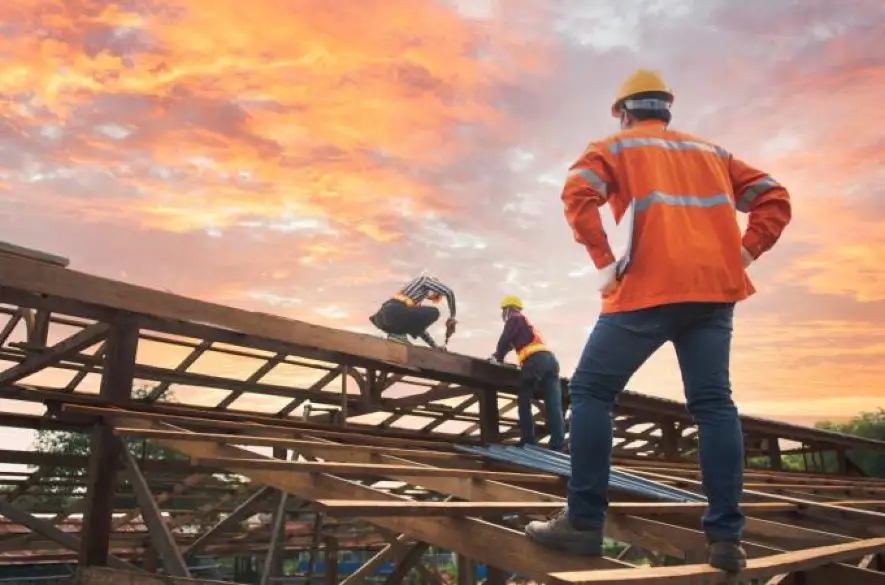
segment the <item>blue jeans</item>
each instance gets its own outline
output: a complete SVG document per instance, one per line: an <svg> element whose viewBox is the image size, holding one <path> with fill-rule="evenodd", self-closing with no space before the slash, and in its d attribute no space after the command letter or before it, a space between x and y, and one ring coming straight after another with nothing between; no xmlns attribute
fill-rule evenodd
<svg viewBox="0 0 885 585"><path fill-rule="evenodd" d="M729 361L733 324L734 304L700 303L679 303L630 312L601 315L588 339L570 384L572 416L571 425L571 452L572 474L568 487L569 520L578 529L602 528L608 504L607 494L612 454L612 405L632 376L649 357L667 341L674 344L682 376L687 406L699 429L699 454L703 488L710 504L701 522L709 541L740 539L745 520L738 503L742 492L744 453L743 437L738 411L730 396Z"/></svg>
<svg viewBox="0 0 885 585"><path fill-rule="evenodd" d="M521 377L517 400L519 424L522 443L535 444L534 424L532 413L532 398L540 388L546 411L546 425L550 436L549 445L550 449L561 451L564 447L564 417L562 403L562 390L560 378L560 365L552 352L542 351L529 356L521 366Z"/></svg>

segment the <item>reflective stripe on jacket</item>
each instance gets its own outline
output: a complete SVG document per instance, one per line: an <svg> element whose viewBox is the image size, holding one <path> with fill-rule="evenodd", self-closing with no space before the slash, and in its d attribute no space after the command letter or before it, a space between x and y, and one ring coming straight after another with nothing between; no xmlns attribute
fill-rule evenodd
<svg viewBox="0 0 885 585"><path fill-rule="evenodd" d="M540 338L536 334L535 340L517 351L517 359L521 365L527 358L536 353L543 351L548 351L547 347Z"/></svg>
<svg viewBox="0 0 885 585"><path fill-rule="evenodd" d="M566 217L578 242L584 244L598 270L616 261L602 226L598 208L608 202L618 224L632 205L634 214L628 266L613 292L603 298L603 313L629 311L678 302L738 302L755 292L741 262L741 244L756 258L774 245L792 216L789 195L773 178L739 160L720 147L687 134L667 129L661 121L646 121L589 146L571 169L562 194ZM748 227L742 237L734 210L749 213Z"/></svg>
<svg viewBox="0 0 885 585"><path fill-rule="evenodd" d="M392 298L394 300L399 301L403 303L407 306L412 307L417 306L416 301L407 296L400 293L396 293Z"/></svg>

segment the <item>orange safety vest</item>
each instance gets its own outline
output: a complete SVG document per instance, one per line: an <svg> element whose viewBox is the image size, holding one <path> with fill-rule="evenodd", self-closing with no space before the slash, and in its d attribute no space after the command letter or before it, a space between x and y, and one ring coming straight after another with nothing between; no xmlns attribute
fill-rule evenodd
<svg viewBox="0 0 885 585"><path fill-rule="evenodd" d="M562 194L566 217L578 242L584 244L598 270L615 261L603 229L598 208L608 202L618 223L632 206L634 214L628 247L629 261L614 290L603 298L602 313L630 311L681 302L736 302L747 298L755 291L741 263L742 244L755 258L773 245L790 218L789 193L770 176L737 159L722 148L691 135L669 129L660 121L645 121L590 145L571 169ZM736 217L736 211L750 212L763 202L775 202L753 217L743 238Z"/></svg>
<svg viewBox="0 0 885 585"><path fill-rule="evenodd" d="M518 360L521 366L527 358L536 353L548 350L542 338L538 333L534 326L526 320L526 322L531 330L533 335L532 339L529 343L518 350L515 349Z"/></svg>

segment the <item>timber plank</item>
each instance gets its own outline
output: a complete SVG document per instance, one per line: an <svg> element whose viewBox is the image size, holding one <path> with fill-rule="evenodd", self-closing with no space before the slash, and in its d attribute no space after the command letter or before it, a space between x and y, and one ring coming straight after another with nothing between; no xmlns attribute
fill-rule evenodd
<svg viewBox="0 0 885 585"><path fill-rule="evenodd" d="M265 313L244 310L100 277L77 271L0 254L0 272L3 276L3 287L29 293L37 293L94 306L99 306L173 321L192 322L234 332L246 336L268 339L292 345L293 353L300 347L322 350L338 356L358 358L466 378L507 379L515 385L516 375L502 376L503 367L476 358L391 342L374 336L329 328Z"/></svg>
<svg viewBox="0 0 885 585"><path fill-rule="evenodd" d="M631 567L613 559L575 557L544 549L531 542L520 532L477 519L463 518L395 518L369 518L368 522L389 530L465 555L494 566L505 567L543 580L548 573L570 567L576 570L609 567ZM240 472L256 482L288 492L310 501L336 496L345 499L374 499L382 501L407 501L407 499L321 473L307 474L283 473L279 471L257 469ZM156 443L197 459L253 457L254 454L244 449L207 442L189 442L163 439ZM119 422L130 427L152 428L150 422L134 419L125 419Z"/></svg>
<svg viewBox="0 0 885 585"><path fill-rule="evenodd" d="M145 315L146 327L149 320L168 328L174 326L188 328L191 336L205 334L206 338L223 336L225 343L255 345L260 341L266 344L276 344L293 354L314 355L321 353L344 362L385 364L404 370L433 374L437 378L457 381L485 391L495 389L511 393L515 390L519 373L514 368L497 365L469 356L388 342L375 336L337 330L269 314L242 310L99 277L26 259L0 254L0 273L5 277L0 289L0 300L25 307L57 309L75 315L99 317L117 310ZM885 448L885 442L750 417L741 416L742 424L747 432L824 444L857 447ZM664 415L675 420L690 422L684 403L625 391L619 400L619 411L623 413L634 411Z"/></svg>
<svg viewBox="0 0 885 585"><path fill-rule="evenodd" d="M226 412L210 413L193 406L140 405L136 403L127 404L125 409L114 407L94 406L101 401L91 400L91 404L64 403L61 408L64 413L92 415L115 418L123 417L147 419L202 428L251 431L276 432L289 436L295 433L308 433L326 438L355 441L363 445L371 445L422 448L453 451L453 444L470 444L469 440L455 436L428 436L421 439L418 433L386 432L382 429L354 425L347 430L319 423L305 422L290 418L254 417Z"/></svg>
<svg viewBox="0 0 885 585"><path fill-rule="evenodd" d="M78 570L76 580L77 585L237 585L230 582L225 582L210 580L202 580L186 578L164 576L146 573L138 573L95 567L86 567Z"/></svg>
<svg viewBox="0 0 885 585"><path fill-rule="evenodd" d="M282 461L264 458L193 458L194 463L234 470L261 469L308 473L328 473L338 475L352 475L369 476L378 475L416 478L423 477L461 477L501 481L561 484L566 480L558 476L535 473L485 471L481 469L467 469L373 463L358 463Z"/></svg>
<svg viewBox="0 0 885 585"><path fill-rule="evenodd" d="M547 583L559 585L607 584L612 585L635 583L646 585L717 585L737 582L735 578L708 565L690 565L658 567L629 570L607 570L551 573ZM876 538L849 543L808 549L750 559L745 570L739 574L739 580L763 579L785 573L811 570L819 567L850 560L868 554L885 551L885 538Z"/></svg>
<svg viewBox="0 0 885 585"><path fill-rule="evenodd" d="M66 268L70 263L69 259L58 255L16 245L5 241L0 241L0 257L11 257L24 259L35 262L40 262L62 268Z"/></svg>
<svg viewBox="0 0 885 585"><path fill-rule="evenodd" d="M564 504L557 502L434 502L385 502L323 499L316 502L327 514L338 516L413 516L417 517L436 516L487 516L509 513L536 514L547 514L560 510ZM688 512L703 513L707 507L707 503L613 502L608 505L610 514L653 515L681 514ZM759 513L779 513L797 510L796 506L790 504L772 503L744 503L741 508L748 512Z"/></svg>
<svg viewBox="0 0 885 585"><path fill-rule="evenodd" d="M198 434L165 430L150 430L126 428L116 428L114 433L121 437L134 436L152 439L164 438L180 440L209 440L236 445L265 446L287 448L295 450L304 449L320 450L332 453L337 451L350 453L354 452L381 453L406 457L460 461L476 461L478 457L452 452L438 451L430 449L412 449L375 445L355 445L292 439L277 437L215 433L202 433ZM336 435L340 435L352 438L353 434L332 432ZM439 447L439 444L427 442L427 447ZM316 436L317 431L309 431Z"/></svg>

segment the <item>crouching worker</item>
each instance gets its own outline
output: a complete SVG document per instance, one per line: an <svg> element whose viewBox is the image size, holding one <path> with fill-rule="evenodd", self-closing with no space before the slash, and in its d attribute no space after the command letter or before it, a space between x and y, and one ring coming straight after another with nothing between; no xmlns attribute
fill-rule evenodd
<svg viewBox="0 0 885 585"><path fill-rule="evenodd" d="M432 325L439 320L440 312L438 308L421 304L426 300L436 304L445 296L448 305L449 317L446 322L446 340L454 333L456 324L456 304L454 292L435 277L423 275L410 282L389 300L385 301L377 312L369 318L373 325L388 335L388 339L409 344L408 336L422 339L429 347L438 348L437 344L427 330Z"/></svg>
<svg viewBox="0 0 885 585"><path fill-rule="evenodd" d="M523 306L522 301L514 296L507 296L501 302L500 307L505 325L498 342L496 351L490 360L501 363L511 350L515 350L521 370L521 379L518 394L518 416L521 436L520 445L535 444L534 423L532 413L532 400L537 390L541 390L546 412L546 425L550 435L549 448L555 451L563 451L565 446L563 413L559 363L553 353L548 349L535 329L522 312Z"/></svg>

